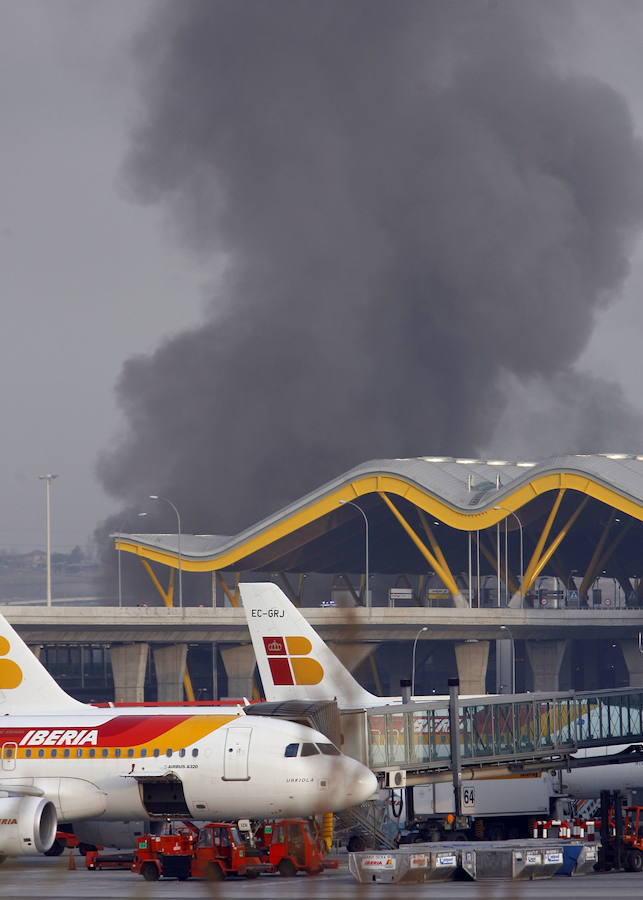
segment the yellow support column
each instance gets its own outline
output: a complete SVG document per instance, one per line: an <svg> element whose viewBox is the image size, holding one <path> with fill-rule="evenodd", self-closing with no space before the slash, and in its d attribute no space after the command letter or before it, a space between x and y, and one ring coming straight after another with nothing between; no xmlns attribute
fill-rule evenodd
<svg viewBox="0 0 643 900"><path fill-rule="evenodd" d="M220 572L217 572L217 578L232 607L236 608L240 607L239 592L239 587L240 573L236 573L235 578L235 587L232 591L223 578Z"/></svg>
<svg viewBox="0 0 643 900"><path fill-rule="evenodd" d="M594 580L599 570L599 565L601 557L609 532L612 523L615 517L615 511L613 508L609 517L596 544L595 548L583 578L579 591L579 596L581 599L587 595L587 591Z"/></svg>
<svg viewBox="0 0 643 900"><path fill-rule="evenodd" d="M608 561L631 527L632 522L628 522L619 532L612 542L609 545L599 559L596 566L595 577L602 572Z"/></svg>
<svg viewBox="0 0 643 900"><path fill-rule="evenodd" d="M468 603L460 591L451 573L448 568L444 568L438 559L423 542L385 493L379 491L379 496L383 499L395 517L421 553L450 592L453 598L454 606L459 607L468 607Z"/></svg>
<svg viewBox="0 0 643 900"><path fill-rule="evenodd" d="M538 563L541 554L551 529L565 492L565 489L560 489L555 500L546 522L542 530L531 558L523 577L523 591L525 595L530 587L535 577L533 573Z"/></svg>
<svg viewBox="0 0 643 900"><path fill-rule="evenodd" d="M525 593L540 574L564 539L589 500L590 498L586 496L581 502L578 507L570 517L557 536L551 543L546 551L536 563L531 575L531 580L525 583Z"/></svg>

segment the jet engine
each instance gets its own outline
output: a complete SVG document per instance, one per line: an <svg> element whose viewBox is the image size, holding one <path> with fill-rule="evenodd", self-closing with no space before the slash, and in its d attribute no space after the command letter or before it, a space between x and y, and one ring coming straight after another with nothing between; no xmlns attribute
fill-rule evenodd
<svg viewBox="0 0 643 900"><path fill-rule="evenodd" d="M29 796L0 797L0 857L13 856L36 855L46 852L52 845L56 836L57 824L55 805L45 798Z"/></svg>

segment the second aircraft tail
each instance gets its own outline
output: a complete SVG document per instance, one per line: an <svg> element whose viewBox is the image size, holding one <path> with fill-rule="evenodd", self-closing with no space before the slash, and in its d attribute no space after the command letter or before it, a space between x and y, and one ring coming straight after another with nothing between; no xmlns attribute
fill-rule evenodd
<svg viewBox="0 0 643 900"><path fill-rule="evenodd" d="M299 700L336 700L341 708L367 707L379 704L381 699L363 689L278 586L272 583L253 583L239 585L266 699L270 701Z"/></svg>

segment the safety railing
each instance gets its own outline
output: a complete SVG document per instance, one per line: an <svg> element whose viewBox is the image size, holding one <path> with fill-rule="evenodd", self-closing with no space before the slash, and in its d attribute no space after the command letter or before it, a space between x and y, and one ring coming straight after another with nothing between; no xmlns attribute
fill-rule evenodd
<svg viewBox="0 0 643 900"><path fill-rule="evenodd" d="M568 692L551 695L537 694L507 696L458 701L458 711L460 752L462 764L508 761L549 756L587 747L643 742L643 689L596 692L591 694ZM369 743L369 765L375 770L398 767L408 769L449 768L451 757L448 701L438 700L375 708L367 711Z"/></svg>

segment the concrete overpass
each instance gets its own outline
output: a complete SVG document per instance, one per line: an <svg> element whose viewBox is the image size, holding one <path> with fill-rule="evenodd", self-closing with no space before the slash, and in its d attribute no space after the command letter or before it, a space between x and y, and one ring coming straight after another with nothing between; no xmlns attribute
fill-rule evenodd
<svg viewBox="0 0 643 900"><path fill-rule="evenodd" d="M465 618L456 608L374 608L305 608L300 611L325 640L345 642L378 642L388 640L413 640L421 626L428 626L432 639L451 640L490 640L506 638L505 629L515 638L535 641L563 638L596 638L631 639L643 628L643 609L608 610L483 608L469 609ZM0 606L0 611L29 643L51 643L77 641L122 642L146 640L153 643L179 640L193 642L216 640L222 642L248 642L250 638L243 608L166 607L52 606L13 606Z"/></svg>

